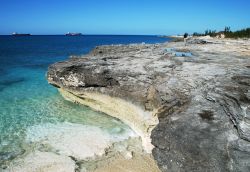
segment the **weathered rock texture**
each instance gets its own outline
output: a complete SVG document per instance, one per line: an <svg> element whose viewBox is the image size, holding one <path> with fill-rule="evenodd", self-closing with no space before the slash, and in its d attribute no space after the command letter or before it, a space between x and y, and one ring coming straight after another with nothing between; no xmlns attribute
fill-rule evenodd
<svg viewBox="0 0 250 172"><path fill-rule="evenodd" d="M250 40L220 40L212 39L201 42L205 43L200 45L198 41L193 39L183 43L171 43L151 45L128 45L106 46L97 47L88 55L81 57L75 57L68 60L51 65L48 72L48 82L60 89L66 99L87 105L93 108L104 112L120 119L129 125L142 137L144 147L149 153L152 148L151 142L154 146L153 155L162 171L250 171ZM184 52L192 52L192 57L186 57Z"/></svg>

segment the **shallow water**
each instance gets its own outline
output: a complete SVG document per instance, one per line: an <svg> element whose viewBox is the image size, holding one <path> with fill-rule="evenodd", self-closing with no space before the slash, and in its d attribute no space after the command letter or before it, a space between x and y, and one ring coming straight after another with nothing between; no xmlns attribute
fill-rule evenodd
<svg viewBox="0 0 250 172"><path fill-rule="evenodd" d="M71 124L79 125L83 127L84 131L93 130L93 126L99 128L104 132L112 136L117 136L127 137L131 134L131 130L120 121L101 113L96 112L85 106L74 104L65 100L61 97L56 89L48 84L45 77L48 65L57 61L64 60L70 55L76 55L83 54L88 52L97 45L136 43L144 42L149 43L163 42L167 41L166 39L152 36L89 36L77 37L55 36L40 36L22 37L0 36L0 164L13 159L18 156L32 149L36 149L33 142L41 142L49 137L46 133L55 131L53 127ZM59 134L65 133L63 129ZM59 127L60 131L65 127Z"/></svg>

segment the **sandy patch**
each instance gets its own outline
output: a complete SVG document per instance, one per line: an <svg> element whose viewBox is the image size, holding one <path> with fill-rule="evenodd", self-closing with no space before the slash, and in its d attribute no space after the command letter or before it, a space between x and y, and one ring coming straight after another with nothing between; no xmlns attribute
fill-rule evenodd
<svg viewBox="0 0 250 172"><path fill-rule="evenodd" d="M150 154L143 154L141 155L137 154L136 156L135 154L131 160L128 156L127 158L123 156L115 157L117 158L109 163L106 164L106 165L95 170L93 171L96 172L160 172L155 162L151 156Z"/></svg>
<svg viewBox="0 0 250 172"><path fill-rule="evenodd" d="M105 153L105 149L111 146L113 142L123 141L129 137L137 137L132 130L126 131L121 131L118 129L116 129L117 133L111 133L98 127L92 126L88 126L79 124L65 123L61 123L59 124L50 124L38 125L30 127L27 131L27 139L26 137L27 142L36 142L40 144L46 144L53 148L57 153L62 155L71 156L79 160L103 155Z"/></svg>

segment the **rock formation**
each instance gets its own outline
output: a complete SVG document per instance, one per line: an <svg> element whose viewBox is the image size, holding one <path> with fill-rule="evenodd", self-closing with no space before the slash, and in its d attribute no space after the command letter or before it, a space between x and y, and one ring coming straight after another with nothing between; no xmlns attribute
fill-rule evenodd
<svg viewBox="0 0 250 172"><path fill-rule="evenodd" d="M220 40L216 39L202 40L191 39L184 43L180 42L150 45L144 44L105 46L97 47L87 55L80 57L73 57L66 61L50 65L47 76L49 83L57 87L65 98L74 102L81 103L120 119L131 127L142 139L144 148L148 153L152 152L155 160L162 171L250 171L250 44L250 40ZM193 56L186 56L187 52Z"/></svg>

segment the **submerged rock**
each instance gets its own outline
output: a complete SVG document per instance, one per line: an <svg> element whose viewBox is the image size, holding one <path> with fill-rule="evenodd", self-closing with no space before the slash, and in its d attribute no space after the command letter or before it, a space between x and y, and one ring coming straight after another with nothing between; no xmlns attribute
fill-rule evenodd
<svg viewBox="0 0 250 172"><path fill-rule="evenodd" d="M23 159L21 159L18 161L12 163L9 168L6 169L2 172L75 172L76 167L74 162L71 158L64 156L59 155L52 153L35 151L37 152L31 153Z"/></svg>
<svg viewBox="0 0 250 172"><path fill-rule="evenodd" d="M55 152L62 155L73 157L78 160L88 159L92 159L96 156L101 156L105 154L105 150L109 147L115 142L123 141L131 137L137 137L132 131L127 131L115 133L111 134L104 130L97 127L78 124L62 123L60 124L47 124L32 126L27 129L27 134L26 141L28 142L45 145L49 145L52 149L56 150Z"/></svg>
<svg viewBox="0 0 250 172"><path fill-rule="evenodd" d="M13 152L0 152L0 163L4 161L7 161L8 159L8 161L13 159L20 155L24 154L25 152L25 150L24 149L20 149L20 150Z"/></svg>
<svg viewBox="0 0 250 172"><path fill-rule="evenodd" d="M250 69L245 65L250 63L250 53L249 49L244 49L244 55L241 55L242 48L250 46L250 41L209 39L204 41L214 44L204 44L191 39L188 44L180 42L151 45L142 44L109 46L98 47L85 56L50 65L47 76L49 83L57 87L66 99L86 105L120 119L131 127L142 139L145 151L149 152L153 149L153 156L162 171L250 171L250 152L249 148L250 134L250 124L249 115L250 101L249 96L250 88ZM173 47L185 50L196 55L185 58L179 58L165 50Z"/></svg>

